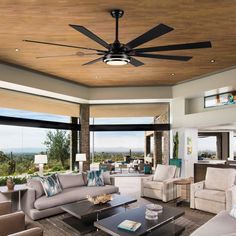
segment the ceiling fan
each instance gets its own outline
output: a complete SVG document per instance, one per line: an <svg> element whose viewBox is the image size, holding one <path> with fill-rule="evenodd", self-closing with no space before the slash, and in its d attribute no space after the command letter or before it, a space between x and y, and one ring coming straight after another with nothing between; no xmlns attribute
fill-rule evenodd
<svg viewBox="0 0 236 236"><path fill-rule="evenodd" d="M66 47L82 49L86 50L95 51L95 53L90 53L88 54L80 52L70 55L63 55L66 56L71 56L75 55L79 56L88 55L100 55L101 57L91 61L82 65L89 65L101 61L109 65L121 65L130 64L136 67L144 65L145 64L134 57L139 57L159 59L169 60L186 61L190 60L193 57L189 56L168 55L158 54L151 54L148 52L154 52L191 49L210 48L212 43L209 41L191 43L160 46L144 48L136 48L145 43L161 36L168 33L174 29L164 24L160 24L138 37L125 44L120 43L118 36L119 30L118 24L120 19L123 15L125 11L118 9L110 11L112 16L116 21L115 41L110 44L106 42L83 26L68 24L73 28L104 47L105 50L68 45L55 43L38 41L30 40L22 40L27 42L43 44ZM57 57L55 56L45 56L48 57ZM43 58L42 56L37 58Z"/></svg>

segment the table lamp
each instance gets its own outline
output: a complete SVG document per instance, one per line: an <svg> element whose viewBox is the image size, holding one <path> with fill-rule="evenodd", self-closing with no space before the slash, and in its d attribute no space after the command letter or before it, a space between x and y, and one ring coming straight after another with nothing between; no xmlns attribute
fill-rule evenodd
<svg viewBox="0 0 236 236"><path fill-rule="evenodd" d="M48 161L47 159L47 155L35 155L34 163L39 165L39 176L43 176L43 169L45 163L46 165Z"/></svg>
<svg viewBox="0 0 236 236"><path fill-rule="evenodd" d="M81 172L82 174L83 170L83 162L86 161L86 154L84 153L77 153L76 156L76 161L80 162L79 163L79 172Z"/></svg>

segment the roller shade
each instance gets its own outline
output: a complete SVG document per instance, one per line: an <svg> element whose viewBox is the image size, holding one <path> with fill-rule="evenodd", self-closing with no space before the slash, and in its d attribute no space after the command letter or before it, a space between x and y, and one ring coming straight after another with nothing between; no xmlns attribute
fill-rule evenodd
<svg viewBox="0 0 236 236"><path fill-rule="evenodd" d="M79 117L80 113L80 106L81 105L68 102L58 100L54 99L27 94L19 92L2 89L0 89L0 107L16 109L29 111L53 114L62 115L68 116Z"/></svg>
<svg viewBox="0 0 236 236"><path fill-rule="evenodd" d="M90 117L98 117L102 118L107 117L153 117L158 116L167 112L168 112L168 107L169 107L167 103L156 103L152 104L124 104L104 105L91 105L90 108Z"/></svg>

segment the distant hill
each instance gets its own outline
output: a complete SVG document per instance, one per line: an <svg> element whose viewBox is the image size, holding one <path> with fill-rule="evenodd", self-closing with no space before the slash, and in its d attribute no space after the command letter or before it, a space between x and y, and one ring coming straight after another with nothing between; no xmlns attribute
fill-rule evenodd
<svg viewBox="0 0 236 236"><path fill-rule="evenodd" d="M115 152L122 153L120 152L124 153L125 151L125 153L130 151L130 149L126 147L97 147L96 149L96 146L94 151L97 152ZM134 152L144 152L144 149L142 148L131 148L131 151Z"/></svg>
<svg viewBox="0 0 236 236"><path fill-rule="evenodd" d="M0 150L3 151L5 153L11 153L9 152L18 153L39 153L43 151L47 151L43 148L8 148L4 149L4 148Z"/></svg>
<svg viewBox="0 0 236 236"><path fill-rule="evenodd" d="M47 151L43 148L39 148L35 147L35 148L4 148L0 150L1 151L3 151L5 153L11 153L9 152L18 153L39 153L43 151ZM130 149L126 147L95 147L95 152L105 152L124 153L128 153ZM131 148L131 151L134 152L144 152L144 149L142 148ZM92 152L92 149L91 150Z"/></svg>

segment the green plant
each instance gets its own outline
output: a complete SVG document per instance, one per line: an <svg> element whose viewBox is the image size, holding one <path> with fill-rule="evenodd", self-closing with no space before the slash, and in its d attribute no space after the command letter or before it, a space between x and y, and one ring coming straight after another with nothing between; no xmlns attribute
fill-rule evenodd
<svg viewBox="0 0 236 236"><path fill-rule="evenodd" d="M178 133L177 131L175 135L173 135L173 144L174 142L173 151L173 159L178 159L178 155L179 145L179 140Z"/></svg>
<svg viewBox="0 0 236 236"><path fill-rule="evenodd" d="M21 177L15 176L11 177L13 176L3 176L5 177L0 177L0 186L5 186L6 184L7 179L10 177L14 178L13 179L13 182L16 184L23 184L27 183L27 178L25 177Z"/></svg>
<svg viewBox="0 0 236 236"><path fill-rule="evenodd" d="M54 172L55 172L63 170L63 167L59 166L56 166L52 167L51 171Z"/></svg>

